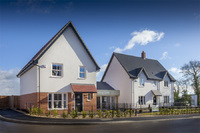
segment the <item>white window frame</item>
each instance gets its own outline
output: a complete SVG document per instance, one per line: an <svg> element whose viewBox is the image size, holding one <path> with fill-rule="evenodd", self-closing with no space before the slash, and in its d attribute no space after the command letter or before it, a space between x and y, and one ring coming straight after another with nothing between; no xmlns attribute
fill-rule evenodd
<svg viewBox="0 0 200 133"><path fill-rule="evenodd" d="M164 80L164 87L167 88L169 87L169 82L166 80ZM167 82L167 86L165 86L165 82Z"/></svg>
<svg viewBox="0 0 200 133"><path fill-rule="evenodd" d="M146 105L146 100L145 96L138 96L138 104L141 105Z"/></svg>
<svg viewBox="0 0 200 133"><path fill-rule="evenodd" d="M68 93L49 93L48 96L48 110L52 110L56 109L59 110L68 109ZM54 94L61 94L61 108L54 108L54 100L55 102L54 98ZM49 94L51 94L51 100L49 100ZM66 100L64 100L64 94L66 94ZM51 108L49 108L49 102L51 102ZM66 102L66 108L64 108L64 102Z"/></svg>
<svg viewBox="0 0 200 133"><path fill-rule="evenodd" d="M52 63L51 66L51 77L63 77L63 64L59 63ZM59 76L53 75L53 69L54 71L53 66L54 65L61 65L61 70L55 70L57 71L61 71L61 75Z"/></svg>
<svg viewBox="0 0 200 133"><path fill-rule="evenodd" d="M169 103L169 96L163 96L164 100L164 103L167 104Z"/></svg>
<svg viewBox="0 0 200 133"><path fill-rule="evenodd" d="M139 85L140 87L144 87L145 85L144 78L139 78ZM141 84L141 82L142 82L142 83Z"/></svg>
<svg viewBox="0 0 200 133"><path fill-rule="evenodd" d="M81 79L86 79L86 66L79 66L78 69L78 78ZM80 73L84 73L84 77L80 77ZM84 68L84 72L79 71L81 70L79 69Z"/></svg>

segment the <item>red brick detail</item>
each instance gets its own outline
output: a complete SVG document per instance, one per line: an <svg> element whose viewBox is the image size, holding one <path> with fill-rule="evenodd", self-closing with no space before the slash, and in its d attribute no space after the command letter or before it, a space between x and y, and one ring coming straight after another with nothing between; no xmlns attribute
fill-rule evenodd
<svg viewBox="0 0 200 133"><path fill-rule="evenodd" d="M68 93L68 110L69 112L73 110L74 108L75 102L74 98L75 100L75 94L73 93Z"/></svg>
<svg viewBox="0 0 200 133"><path fill-rule="evenodd" d="M87 92L85 93L90 92L97 93L97 89L96 89L95 85L89 85L75 84L71 84L71 86L74 92Z"/></svg>
<svg viewBox="0 0 200 133"><path fill-rule="evenodd" d="M97 104L96 97L96 93L89 93L93 96L91 96L91 100L89 102L88 97L88 93L83 93L83 110L86 111L92 111L96 112Z"/></svg>

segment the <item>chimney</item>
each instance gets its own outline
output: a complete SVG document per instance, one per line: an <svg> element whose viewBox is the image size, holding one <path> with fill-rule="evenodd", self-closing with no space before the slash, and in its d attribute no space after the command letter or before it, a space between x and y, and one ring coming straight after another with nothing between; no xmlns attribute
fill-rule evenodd
<svg viewBox="0 0 200 133"><path fill-rule="evenodd" d="M146 59L146 53L144 51L141 53L141 57L144 59Z"/></svg>

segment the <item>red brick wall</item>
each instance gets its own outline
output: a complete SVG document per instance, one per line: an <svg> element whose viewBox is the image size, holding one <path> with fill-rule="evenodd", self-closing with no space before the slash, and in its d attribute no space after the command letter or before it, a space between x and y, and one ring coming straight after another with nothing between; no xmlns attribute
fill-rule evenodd
<svg viewBox="0 0 200 133"><path fill-rule="evenodd" d="M39 93L30 93L32 94L21 95L20 98L20 109L27 109L33 106L34 107L38 107L39 105ZM46 110L48 109L48 93L44 92L41 92L40 95L40 107Z"/></svg>
<svg viewBox="0 0 200 133"><path fill-rule="evenodd" d="M91 93L91 99L92 100L88 101L88 93L83 93L83 110L86 111L95 111L96 112L97 105L96 101L97 103L96 98L96 93Z"/></svg>

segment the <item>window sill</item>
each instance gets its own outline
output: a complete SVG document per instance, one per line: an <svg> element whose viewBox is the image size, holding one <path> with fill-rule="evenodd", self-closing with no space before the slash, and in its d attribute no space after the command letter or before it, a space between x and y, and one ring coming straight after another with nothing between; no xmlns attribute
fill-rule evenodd
<svg viewBox="0 0 200 133"><path fill-rule="evenodd" d="M137 86L140 88L144 88L146 86Z"/></svg>
<svg viewBox="0 0 200 133"><path fill-rule="evenodd" d="M64 76L50 76L50 78L62 78Z"/></svg>
<svg viewBox="0 0 200 133"><path fill-rule="evenodd" d="M90 102L92 100L87 100L87 102Z"/></svg>
<svg viewBox="0 0 200 133"><path fill-rule="evenodd" d="M48 110L56 110L54 109L59 110L65 110L69 108L53 108L55 109L50 108L52 109L48 108Z"/></svg>
<svg viewBox="0 0 200 133"><path fill-rule="evenodd" d="M81 80L85 80L87 78L80 78L80 77L77 79Z"/></svg>

